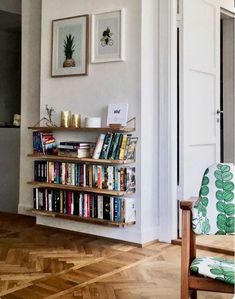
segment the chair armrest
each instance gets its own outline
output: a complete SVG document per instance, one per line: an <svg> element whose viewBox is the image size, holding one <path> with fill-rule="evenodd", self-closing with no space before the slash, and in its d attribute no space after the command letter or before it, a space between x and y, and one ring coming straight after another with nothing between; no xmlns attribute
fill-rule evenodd
<svg viewBox="0 0 235 299"><path fill-rule="evenodd" d="M199 199L199 197L192 197L188 200L184 200L180 201L180 208L183 210L191 210L195 204L196 204Z"/></svg>

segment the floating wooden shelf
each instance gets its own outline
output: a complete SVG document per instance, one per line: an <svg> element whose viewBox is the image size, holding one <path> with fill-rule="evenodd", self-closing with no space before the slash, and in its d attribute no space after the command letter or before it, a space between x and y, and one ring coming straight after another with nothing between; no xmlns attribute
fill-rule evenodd
<svg viewBox="0 0 235 299"><path fill-rule="evenodd" d="M69 128L61 127L28 127L28 129L38 131L67 131L86 132L114 132L125 133L134 132L135 130L135 128L124 127L118 128L105 127L101 128L88 128L82 127L84 128L79 128L67 127Z"/></svg>
<svg viewBox="0 0 235 299"><path fill-rule="evenodd" d="M135 162L134 160L117 160L101 159L83 158L70 157L54 155L46 155L38 153L32 153L34 154L29 154L26 156L40 159L42 159L50 161L71 161L84 163L95 164L119 165L124 164L131 164Z"/></svg>
<svg viewBox="0 0 235 299"><path fill-rule="evenodd" d="M97 224L107 226L118 227L122 227L135 224L135 222L124 223L120 223L107 220L105 220L94 218L88 218L82 217L75 215L70 215L54 212L39 210L32 209L31 212L36 215L51 217L69 220L73 221L89 223L93 224Z"/></svg>
<svg viewBox="0 0 235 299"><path fill-rule="evenodd" d="M60 184L43 182L32 181L26 183L41 188L39 187L44 188L59 189L75 191L91 193L98 194L106 195L111 196L116 196L114 197L121 196L126 196L134 194L132 193L134 192L117 191L104 189L92 188L88 187L84 187L69 185Z"/></svg>

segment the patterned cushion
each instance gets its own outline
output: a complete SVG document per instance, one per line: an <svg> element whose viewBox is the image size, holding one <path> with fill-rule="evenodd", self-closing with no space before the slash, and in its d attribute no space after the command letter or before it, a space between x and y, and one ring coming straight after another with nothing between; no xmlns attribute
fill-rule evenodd
<svg viewBox="0 0 235 299"><path fill-rule="evenodd" d="M192 263L190 267L191 272L192 271L210 278L217 279L229 284L234 284L235 282L234 276L235 270L235 265L233 261L223 259L214 257L203 257L201 258L196 258Z"/></svg>
<svg viewBox="0 0 235 299"><path fill-rule="evenodd" d="M193 229L196 234L217 234L219 235L234 234L235 230L235 207L234 202L235 170L233 164L221 164L223 163L210 166L204 173L199 195L200 199L192 209L193 219Z"/></svg>

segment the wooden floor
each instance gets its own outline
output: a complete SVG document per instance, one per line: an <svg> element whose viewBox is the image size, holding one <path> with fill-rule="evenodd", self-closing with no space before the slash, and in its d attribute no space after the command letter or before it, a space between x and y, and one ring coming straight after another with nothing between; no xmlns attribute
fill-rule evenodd
<svg viewBox="0 0 235 299"><path fill-rule="evenodd" d="M99 299L163 299L180 298L180 246L172 245L161 243L152 244L142 249L136 247L92 237L82 236L75 233L37 226L34 219L27 216L0 214L0 298L16 299L25 298L30 299L51 298L69 299L73 298L82 299L94 298ZM219 298L232 298L231 294L227 295L200 292L198 298ZM199 250L198 255L208 255L207 252ZM214 253L209 253L209 255L221 255Z"/></svg>

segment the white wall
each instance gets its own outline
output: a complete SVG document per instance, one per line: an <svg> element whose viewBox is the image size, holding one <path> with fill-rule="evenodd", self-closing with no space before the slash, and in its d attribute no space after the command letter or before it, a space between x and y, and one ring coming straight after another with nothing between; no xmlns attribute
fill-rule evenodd
<svg viewBox="0 0 235 299"><path fill-rule="evenodd" d="M234 0L217 0L219 1L219 5L223 8L232 12L235 13L235 7Z"/></svg>
<svg viewBox="0 0 235 299"><path fill-rule="evenodd" d="M107 228L81 223L71 223L67 221L61 221L38 217L38 223L58 226L84 232L141 243L156 239L157 235L156 218L156 205L158 198L157 193L156 172L154 168L153 157L157 158L157 153L153 152L154 143L156 147L157 132L153 130L156 108L156 95L155 90L157 81L155 72L156 68L157 46L156 40L157 2L153 0L118 0L114 1L104 0L70 0L68 5L68 0L42 0L41 71L41 99L40 104L41 114L43 116L46 104L54 107L56 111L55 119L59 125L60 110L69 110L80 113L84 116L102 116L104 126L107 103L124 102L129 102L129 118L135 116L137 120L137 129L135 135L139 137L136 168L137 176L137 192L135 196L137 205L137 225L122 229ZM124 62L106 63L89 65L89 76L53 78L50 76L51 62L51 21L55 19L85 14L90 14L98 12L115 10L115 9L125 8L126 14L125 26L126 30L125 42L126 46L126 57ZM57 136L57 138L77 138L73 135L69 136ZM88 136L82 136L83 140Z"/></svg>
<svg viewBox="0 0 235 299"><path fill-rule="evenodd" d="M32 196L32 188L25 184L27 181L32 180L33 171L32 160L26 156L32 152L32 133L26 128L33 125L39 120L39 106L40 100L39 96L40 92L39 85L40 87L40 34L41 0L23 0L22 7L22 74L21 107L21 130L20 163L20 195L18 211L21 213L28 213L28 210L33 207Z"/></svg>
<svg viewBox="0 0 235 299"><path fill-rule="evenodd" d="M0 10L7 11L13 13L21 14L21 0L2 0L0 2ZM25 0L22 0L23 1Z"/></svg>

